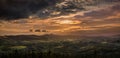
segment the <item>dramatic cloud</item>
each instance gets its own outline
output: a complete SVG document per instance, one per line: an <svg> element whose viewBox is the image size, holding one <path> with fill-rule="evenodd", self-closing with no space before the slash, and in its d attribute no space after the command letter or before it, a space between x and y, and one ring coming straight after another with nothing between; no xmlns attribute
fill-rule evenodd
<svg viewBox="0 0 120 58"><path fill-rule="evenodd" d="M41 18L55 17L58 16L65 15L78 12L84 10L89 10L90 7L95 6L101 5L104 4L110 4L111 2L111 5L113 1L113 3L115 2L119 2L119 0L113 0L115 1L111 0L77 0L79 1L73 0L0 0L0 18L12 19L25 18L29 17L31 15L35 15ZM90 14L85 14L88 15ZM94 15L93 13L92 15Z"/></svg>
<svg viewBox="0 0 120 58"><path fill-rule="evenodd" d="M1 17L12 18L12 19L19 18L19 20L14 20L6 21L2 19L0 21L0 35L28 35L32 34L33 35L50 34L53 33L51 34L69 35L67 34L76 35L90 35L88 34L95 35L103 35L118 34L120 33L119 28L120 30L120 4L118 3L117 2L119 2L119 0L115 0L118 1L111 4L106 2L101 4L100 2L99 5L94 4L92 0L90 1L95 5L89 5L89 3L83 3L84 9L84 10L79 9L79 7L71 8L74 6L80 4L77 2L78 4L75 4L76 2L73 2L74 5L71 5L71 2L67 0L60 3L55 4L54 3L59 2L57 1L51 4L52 3L48 3L48 0L39 0L42 1L46 1L44 2L48 4L45 4L43 8L42 4L39 4L42 6L37 6L37 3L42 3L40 2L33 2L36 1L40 1L38 0L29 0L29 3L28 0L21 0L20 1L21 3L17 5L13 3L9 5L8 3L6 4L5 4L7 0L1 0L4 5L5 3L4 7L2 6L0 6L1 7L0 10L4 10L3 12L0 12ZM32 8L29 6L28 8L28 4L29 5L33 5ZM21 16L25 17L26 16L28 18L24 18L20 17ZM70 8L65 8L63 7L68 7L71 6ZM18 1L20 0L16 0L15 1L15 2ZM24 5L26 7L21 7ZM7 12L6 11L7 10L9 10L9 12ZM105 1L109 1L110 2L109 0L105 0ZM23 5L20 4L23 3ZM26 11L27 9L28 13ZM16 13L19 12L21 13ZM53 1L55 0L51 0ZM54 4L54 6L52 5ZM35 5L35 9L34 7ZM24 8L24 12L23 10ZM69 9L69 13L68 11ZM25 3L27 4L24 4ZM36 4L33 4L34 3ZM5 6L6 5L8 6ZM47 8L44 8L45 7ZM71 12L72 11L74 12Z"/></svg>
<svg viewBox="0 0 120 58"><path fill-rule="evenodd" d="M46 7L54 5L56 2L61 1L59 0L55 1L57 0L0 0L0 17L12 19L17 18L22 18L27 17L32 14L33 14L37 11L42 9Z"/></svg>
<svg viewBox="0 0 120 58"><path fill-rule="evenodd" d="M99 18L103 18L108 17L113 15L117 15L115 14L120 12L120 5L116 5L112 7L111 8L99 10L97 11L93 11L86 13L85 14L86 17Z"/></svg>

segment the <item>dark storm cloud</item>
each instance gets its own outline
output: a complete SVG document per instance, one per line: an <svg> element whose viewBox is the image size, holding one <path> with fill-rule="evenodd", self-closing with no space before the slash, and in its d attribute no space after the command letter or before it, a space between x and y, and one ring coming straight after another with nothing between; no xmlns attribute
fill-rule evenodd
<svg viewBox="0 0 120 58"><path fill-rule="evenodd" d="M21 18L25 18L29 16L34 14L38 16L39 17L50 17L50 16L52 17L64 15L69 15L67 14L72 13L79 12L79 10L82 11L80 10L85 10L84 6L86 5L87 6L94 6L92 5L96 6L96 4L92 3L94 2L96 3L98 3L98 1L102 1L101 2L100 4L104 2L105 3L107 4L107 2L119 2L120 0L113 0L115 1L111 0L90 0L93 1L93 2L87 2L87 0L83 0L85 1L78 3L80 2L68 2L64 5L64 3L62 7L55 7L56 3L58 3L62 1L66 2L64 1L66 0L0 0L0 18L12 19ZM105 14L106 17L107 14L105 10L105 13L101 13L100 15L100 13L96 15L96 13L99 13L95 11L93 11L91 15L91 12L89 13L84 14L87 16L97 16L95 17L100 16L103 14ZM61 13L56 15L52 15L50 14L56 12L54 11L59 12ZM45 12L45 8L46 9L50 11L43 13L44 10ZM69 6L65 6L66 4ZM76 0L72 0L74 1ZM108 13L109 15L109 12Z"/></svg>
<svg viewBox="0 0 120 58"><path fill-rule="evenodd" d="M0 0L0 17L3 18L9 18L9 19L13 18L11 19L16 18L22 18L27 17L32 14L39 10L40 10L48 6L54 5L57 1L61 1L59 0L55 1L57 0Z"/></svg>

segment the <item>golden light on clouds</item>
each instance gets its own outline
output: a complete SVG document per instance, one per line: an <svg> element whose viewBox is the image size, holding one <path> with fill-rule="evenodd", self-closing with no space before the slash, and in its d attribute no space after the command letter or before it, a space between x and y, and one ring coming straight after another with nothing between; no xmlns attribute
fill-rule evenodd
<svg viewBox="0 0 120 58"><path fill-rule="evenodd" d="M24 34L28 35L30 34L39 35L44 34L48 33L47 34L51 33L56 34L69 34L71 32L84 31L97 30L109 28L120 27L120 24L118 23L111 23L114 21L107 23L96 23L100 21L90 22L89 23L87 22L86 21L84 26L83 21L78 20L74 19L69 19L71 18L66 19L66 18L64 19L51 19L53 20L49 19L42 20L38 19L28 19L18 20L8 21L10 22L3 21L3 23L0 23L1 27L0 25L0 35L6 34L9 35ZM30 32L31 28L33 30L37 30L37 32L33 32ZM39 31L41 30L45 30L49 32L38 32Z"/></svg>
<svg viewBox="0 0 120 58"><path fill-rule="evenodd" d="M22 34L27 35L31 35L29 34L36 35L47 34L51 33L56 34L71 34L69 33L73 32L73 34L81 34L88 33L92 34L92 32L96 33L98 32L103 33L108 30L110 31L106 33L112 33L114 32L115 34L114 30L115 28L117 32L115 33L119 33L120 31L119 32L120 26L120 14L119 10L117 11L113 11L115 10L111 5L111 9L109 6L109 11L106 10L106 8L100 8L102 9L96 8L95 10L83 11L70 14L66 15L62 15L57 17L52 17L44 19L38 17L33 15L34 16L30 16L27 18L23 18L18 20L4 21L5 20L0 21L0 35L14 35L18 34L18 35ZM59 14L59 12L55 12L51 14L54 14L52 15ZM46 32L40 32L42 31L48 31ZM78 33L81 32L83 33Z"/></svg>

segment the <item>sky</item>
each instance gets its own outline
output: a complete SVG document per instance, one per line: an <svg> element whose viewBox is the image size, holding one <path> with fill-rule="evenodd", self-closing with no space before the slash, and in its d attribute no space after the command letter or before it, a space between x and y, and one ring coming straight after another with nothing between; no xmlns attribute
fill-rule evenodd
<svg viewBox="0 0 120 58"><path fill-rule="evenodd" d="M63 0L54 1L56 0L51 0L51 2L48 0L11 0L11 2L7 0L0 0L1 5L0 6L0 36L7 35L39 35L48 34L65 35L75 35L82 36L80 35L95 36L108 36L120 34L120 3L119 5L120 0L82 0L78 0L76 3L75 0L70 1L70 0Z"/></svg>

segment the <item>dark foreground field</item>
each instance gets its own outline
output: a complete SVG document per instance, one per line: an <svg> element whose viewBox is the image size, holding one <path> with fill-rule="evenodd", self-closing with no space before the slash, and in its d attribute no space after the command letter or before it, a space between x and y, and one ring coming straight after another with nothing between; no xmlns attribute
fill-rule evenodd
<svg viewBox="0 0 120 58"><path fill-rule="evenodd" d="M120 37L119 35L115 35L110 37L91 36L66 36L50 35L44 35L40 36L30 35L19 35L17 36L1 36L0 39L0 58L120 58Z"/></svg>

